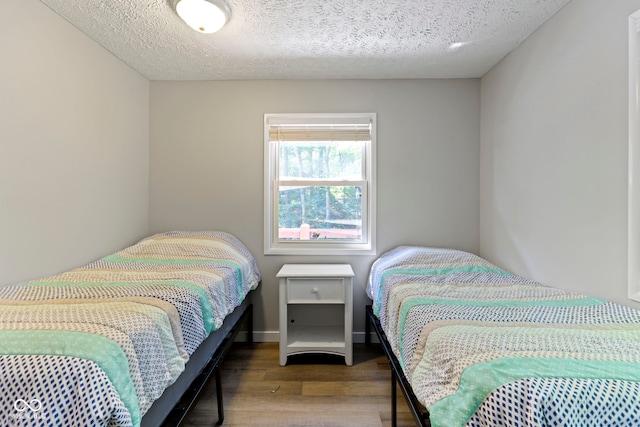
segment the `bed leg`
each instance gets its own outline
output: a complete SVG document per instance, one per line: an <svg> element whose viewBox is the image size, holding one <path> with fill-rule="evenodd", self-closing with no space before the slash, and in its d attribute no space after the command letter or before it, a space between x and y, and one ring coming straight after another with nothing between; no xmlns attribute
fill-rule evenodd
<svg viewBox="0 0 640 427"><path fill-rule="evenodd" d="M216 391L218 411L218 415L219 419L218 420L217 425L222 425L224 421L223 395L222 388L221 373L220 368L221 367L217 366L214 368L214 372L216 384Z"/></svg>
<svg viewBox="0 0 640 427"><path fill-rule="evenodd" d="M397 427L397 381L395 373L392 368L391 381L391 423L392 427Z"/></svg>
<svg viewBox="0 0 640 427"><path fill-rule="evenodd" d="M248 330L247 337L247 341L249 344L253 344L253 331L254 333L253 326L253 305L249 303L248 309L247 326Z"/></svg>
<svg viewBox="0 0 640 427"><path fill-rule="evenodd" d="M371 344L371 338L370 334L371 330L371 321L369 312L370 310L370 306L367 306L365 315L366 315L365 324L365 345L368 346Z"/></svg>

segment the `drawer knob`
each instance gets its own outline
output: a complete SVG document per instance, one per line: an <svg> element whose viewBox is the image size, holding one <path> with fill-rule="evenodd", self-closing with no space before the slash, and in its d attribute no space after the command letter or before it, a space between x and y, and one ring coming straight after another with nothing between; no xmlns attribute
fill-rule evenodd
<svg viewBox="0 0 640 427"><path fill-rule="evenodd" d="M318 287L314 287L313 289L312 287L312 293L317 294L319 293L319 289Z"/></svg>

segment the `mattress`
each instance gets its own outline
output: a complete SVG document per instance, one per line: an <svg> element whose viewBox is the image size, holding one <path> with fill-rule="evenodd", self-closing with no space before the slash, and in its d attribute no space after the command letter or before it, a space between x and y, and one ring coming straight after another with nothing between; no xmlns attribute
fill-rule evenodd
<svg viewBox="0 0 640 427"><path fill-rule="evenodd" d="M373 300L372 308L417 399L428 410L431 426L635 426L640 424L640 312L611 302L550 287L508 272L470 253L448 249L402 246L381 255L372 266L367 285L367 294Z"/></svg>
<svg viewBox="0 0 640 427"><path fill-rule="evenodd" d="M139 426L142 417L156 399L178 378L190 357L207 336L221 325L227 315L243 302L249 291L257 287L261 277L255 260L246 247L232 234L216 231L200 232L166 232L144 239L134 245L82 267L60 274L0 288L0 425L44 425Z"/></svg>

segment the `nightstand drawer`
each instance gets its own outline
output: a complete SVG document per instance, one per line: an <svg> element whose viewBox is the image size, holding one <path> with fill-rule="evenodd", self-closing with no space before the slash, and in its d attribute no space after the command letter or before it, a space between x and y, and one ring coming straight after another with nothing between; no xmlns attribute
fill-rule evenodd
<svg viewBox="0 0 640 427"><path fill-rule="evenodd" d="M287 303L343 303L345 298L344 281L342 278L287 278Z"/></svg>

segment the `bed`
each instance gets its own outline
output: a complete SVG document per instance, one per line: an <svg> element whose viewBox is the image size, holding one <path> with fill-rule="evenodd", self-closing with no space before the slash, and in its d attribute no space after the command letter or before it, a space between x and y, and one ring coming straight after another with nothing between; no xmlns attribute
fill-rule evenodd
<svg viewBox="0 0 640 427"><path fill-rule="evenodd" d="M396 412L395 391L397 380L418 425L439 427L524 426L640 426L640 312L614 303L549 287L510 273L470 253L455 250L401 245L381 255L372 265L367 285L367 294L373 303L367 307L367 326L373 326L392 365L392 416L394 427Z"/></svg>
<svg viewBox="0 0 640 427"><path fill-rule="evenodd" d="M127 248L79 268L56 275L18 284L0 287L0 425L27 425L158 426L170 422L179 423L209 377L215 375L220 396L219 363L244 322L248 322L251 334L251 307L247 295L260 284L260 274L255 260L246 247L233 235L221 231L187 232L175 231L153 235ZM219 399L219 415L222 422L222 405Z"/></svg>

